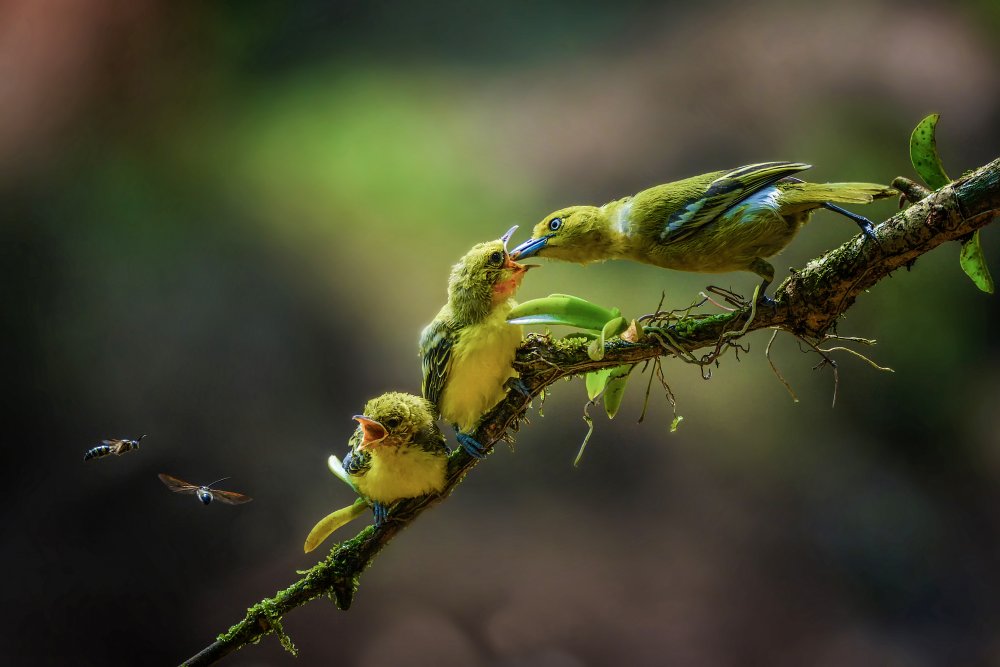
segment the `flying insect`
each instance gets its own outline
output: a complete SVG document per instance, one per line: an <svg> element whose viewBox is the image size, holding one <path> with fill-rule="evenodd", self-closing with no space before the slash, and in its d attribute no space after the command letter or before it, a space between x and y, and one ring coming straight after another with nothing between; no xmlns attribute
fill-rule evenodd
<svg viewBox="0 0 1000 667"><path fill-rule="evenodd" d="M114 455L119 456L128 452L138 449L140 441L147 436L143 435L136 439L112 439L102 440L100 444L86 451L84 456L84 460L96 459Z"/></svg>
<svg viewBox="0 0 1000 667"><path fill-rule="evenodd" d="M193 494L206 506L214 500L218 500L223 503L231 505L236 505L250 502L253 498L237 492L221 490L210 488L217 483L230 478L228 477L222 478L206 485L196 485L164 473L160 473L157 477L172 491L178 493Z"/></svg>

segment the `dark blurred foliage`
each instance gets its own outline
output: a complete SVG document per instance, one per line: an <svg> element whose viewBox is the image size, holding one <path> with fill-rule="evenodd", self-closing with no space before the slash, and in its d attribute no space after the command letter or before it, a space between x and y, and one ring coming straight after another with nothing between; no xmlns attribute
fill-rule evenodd
<svg viewBox="0 0 1000 667"><path fill-rule="evenodd" d="M342 450L364 400L387 389L419 390L416 335L443 302L447 268L475 242L496 237L515 222L524 230L558 205L604 201L662 181L750 162L779 159L811 162L814 180L887 180L911 172L905 151L909 130L926 112L941 112L940 151L953 176L997 157L1000 136L999 13L996 2L688 3L251 2L203 3L9 0L0 5L0 198L7 379L3 571L6 575L0 650L6 664L173 664L199 649L322 554L302 555L302 541L315 520L352 497L324 468L327 454ZM559 384L510 452L502 447L443 504L403 533L366 573L354 608L345 614L321 599L287 616L285 626L303 653L297 664L426 665L1000 665L1000 438L995 404L1000 388L997 300L979 293L959 271L957 244L933 252L863 296L839 326L840 333L879 339L869 354L896 373L883 373L841 353L836 408L832 374L787 336L777 337L772 356L802 401L794 404L762 356L769 332L752 335L750 354L726 357L709 382L677 360L664 365L685 422L669 435L670 409L654 381L646 422L637 425L647 376L635 375L621 415L611 424L601 416L581 467L569 466L584 432L582 383ZM687 306L709 282L749 292L752 275L696 276L625 264L582 267L550 264L528 278L521 298L568 291L634 315L652 310L664 289L671 307ZM857 233L852 224L822 212L778 261L779 276ZM160 471L203 483L230 474L223 487L255 496L246 507L202 506L159 485ZM100 438L148 435L137 454L83 464L81 455ZM232 665L293 664L271 637L227 660ZM1000 242L992 227L983 234L986 255L1000 274ZM888 202L867 212L882 220L894 211Z"/></svg>

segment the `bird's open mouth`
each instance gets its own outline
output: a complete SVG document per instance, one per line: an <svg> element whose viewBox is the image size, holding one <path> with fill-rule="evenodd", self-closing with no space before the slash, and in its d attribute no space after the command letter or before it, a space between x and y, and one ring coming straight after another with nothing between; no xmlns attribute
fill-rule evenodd
<svg viewBox="0 0 1000 667"><path fill-rule="evenodd" d="M540 265L532 264L521 264L515 261L509 256L508 256L503 267L512 271L515 277L519 279L522 277L525 272L532 268L536 268Z"/></svg>
<svg viewBox="0 0 1000 667"><path fill-rule="evenodd" d="M380 442L386 437L387 433L386 429L377 421L371 419L363 415L356 415L352 418L359 422L363 431L363 440L360 449L366 449Z"/></svg>

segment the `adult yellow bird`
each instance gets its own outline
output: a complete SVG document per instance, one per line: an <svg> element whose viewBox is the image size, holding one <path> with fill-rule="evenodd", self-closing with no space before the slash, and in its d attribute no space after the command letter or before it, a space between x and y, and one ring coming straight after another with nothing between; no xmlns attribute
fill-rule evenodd
<svg viewBox="0 0 1000 667"><path fill-rule="evenodd" d="M875 240L872 222L831 203L864 204L899 193L888 186L869 183L808 183L791 176L811 166L793 162L769 162L713 172L657 186L600 206L572 206L552 212L534 227L532 237L510 253L517 260L535 255L584 264L611 259L628 259L676 270L711 273L749 270L762 278L761 296L774 277L774 267L765 260L783 250L817 209L826 208L849 217L859 225L865 235Z"/></svg>

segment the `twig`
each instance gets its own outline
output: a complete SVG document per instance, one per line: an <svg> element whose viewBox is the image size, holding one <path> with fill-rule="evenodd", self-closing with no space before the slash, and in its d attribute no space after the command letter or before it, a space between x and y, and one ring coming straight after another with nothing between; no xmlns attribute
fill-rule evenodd
<svg viewBox="0 0 1000 667"><path fill-rule="evenodd" d="M841 346L836 346L829 348L817 348L824 352L841 351L847 352L861 359L877 370L894 373L894 369L881 366L865 355L855 350Z"/></svg>
<svg viewBox="0 0 1000 667"><path fill-rule="evenodd" d="M777 378L784 386L796 404L800 401L790 385L780 372L771 358L770 353L771 346L781 329L775 328L773 333L765 349L765 356L773 372Z"/></svg>

